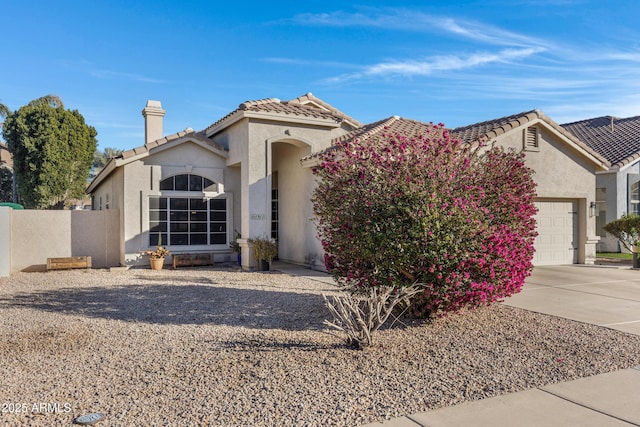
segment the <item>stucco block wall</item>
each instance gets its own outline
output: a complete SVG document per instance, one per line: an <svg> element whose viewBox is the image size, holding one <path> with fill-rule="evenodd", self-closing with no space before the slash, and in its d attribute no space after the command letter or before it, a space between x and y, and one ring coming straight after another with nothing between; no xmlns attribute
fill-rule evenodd
<svg viewBox="0 0 640 427"><path fill-rule="evenodd" d="M11 240L12 210L11 208L2 206L0 209L0 277L8 277L11 272Z"/></svg>
<svg viewBox="0 0 640 427"><path fill-rule="evenodd" d="M15 271L45 268L48 257L91 256L93 268L101 268L115 266L119 266L118 242L119 216L119 210L87 211L59 211L17 210L11 212L11 272Z"/></svg>
<svg viewBox="0 0 640 427"><path fill-rule="evenodd" d="M107 205L106 201L109 200L108 210L115 210L119 211L119 227L117 231L118 242L117 244L118 254L124 254L124 242L121 238L124 230L124 216L126 212L124 202L124 171L120 167L112 173L109 178L102 182L100 186L93 191L92 196L92 210L107 210ZM119 255L119 264L124 266L124 256Z"/></svg>

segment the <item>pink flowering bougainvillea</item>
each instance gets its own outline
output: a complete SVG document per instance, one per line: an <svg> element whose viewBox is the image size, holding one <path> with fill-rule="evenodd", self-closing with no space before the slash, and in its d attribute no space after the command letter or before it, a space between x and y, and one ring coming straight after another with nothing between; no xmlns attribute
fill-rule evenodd
<svg viewBox="0 0 640 427"><path fill-rule="evenodd" d="M432 126L424 135L383 134L379 139L347 140L321 154L313 173L320 179L312 197L318 230L325 252L325 266L338 282L356 293L377 286L405 287L417 283L424 288L412 301L415 315L425 315L488 304L520 291L525 279L531 273L535 230L534 184L531 170L525 166L522 154L480 144L468 145L455 138L441 124Z"/></svg>

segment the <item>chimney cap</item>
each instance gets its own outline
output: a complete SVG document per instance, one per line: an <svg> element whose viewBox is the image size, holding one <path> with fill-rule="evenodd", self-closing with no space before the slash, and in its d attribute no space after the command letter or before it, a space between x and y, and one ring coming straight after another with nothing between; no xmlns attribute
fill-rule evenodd
<svg viewBox="0 0 640 427"><path fill-rule="evenodd" d="M162 107L161 102L156 100L148 100L146 106L142 111L142 114L146 119L147 115L158 116L164 116L166 112Z"/></svg>

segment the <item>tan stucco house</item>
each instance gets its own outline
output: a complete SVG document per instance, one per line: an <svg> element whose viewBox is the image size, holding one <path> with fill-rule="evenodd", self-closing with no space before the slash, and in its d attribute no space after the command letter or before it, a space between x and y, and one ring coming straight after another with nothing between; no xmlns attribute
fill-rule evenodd
<svg viewBox="0 0 640 427"><path fill-rule="evenodd" d="M233 259L229 245L234 240L236 231L241 234L242 264L246 269L255 266L247 238L266 236L277 239L281 260L323 269L323 253L313 224L310 196L315 184L311 171L317 154L344 138L370 138L382 130L412 133L426 128L428 124L395 116L369 125L364 125L311 94L287 101L272 98L242 103L239 107L207 128L197 132L190 129L164 137L162 131L162 119L165 113L158 101L149 101L144 109L146 143L111 160L88 187L95 209L118 209L120 217L120 264L135 265L144 262L139 254L161 242L174 253L212 252L218 262ZM536 242L536 264L590 263L595 257L595 218L590 215L589 206L595 199L595 173L607 170L608 162L538 110L451 130L468 143L483 137L499 145L526 151L526 162L534 171L538 186L539 236Z"/></svg>
<svg viewBox="0 0 640 427"><path fill-rule="evenodd" d="M310 169L300 164L300 159L312 153L328 148L334 139L363 126L359 122L312 95L308 94L289 101L272 98L242 103L238 108L202 131L187 130L163 138L162 119L165 113L158 101L149 101L144 109L146 143L111 160L88 187L93 200L93 209L118 209L120 213L120 241L121 263L126 266L142 263L140 252L151 248L160 241L174 253L189 252L212 252L218 262L232 258L229 245L234 240L236 231L241 234L242 260L244 268L254 266L247 238L272 237L278 240L280 259L319 268L323 267L322 250L311 221L312 211L309 199L314 183Z"/></svg>

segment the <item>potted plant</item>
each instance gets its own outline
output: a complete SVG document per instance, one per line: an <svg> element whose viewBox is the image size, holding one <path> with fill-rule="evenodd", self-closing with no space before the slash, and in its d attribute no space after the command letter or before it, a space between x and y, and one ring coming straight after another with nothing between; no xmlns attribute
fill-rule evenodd
<svg viewBox="0 0 640 427"><path fill-rule="evenodd" d="M263 237L259 237L248 240L253 244L253 248L254 256L258 262L261 271L269 271L271 261L276 257L278 248L277 243L274 239L270 238Z"/></svg>
<svg viewBox="0 0 640 427"><path fill-rule="evenodd" d="M234 240L230 243L230 247L233 252L237 253L237 261L239 266L241 266L241 248L237 240L241 238L242 237L240 233L236 230L234 230L235 236Z"/></svg>
<svg viewBox="0 0 640 427"><path fill-rule="evenodd" d="M151 269L155 270L159 270L163 269L164 261L166 256L170 255L170 251L162 246L162 241L160 237L158 244L159 243L155 250L148 250L143 252L143 254L149 256L150 265Z"/></svg>

